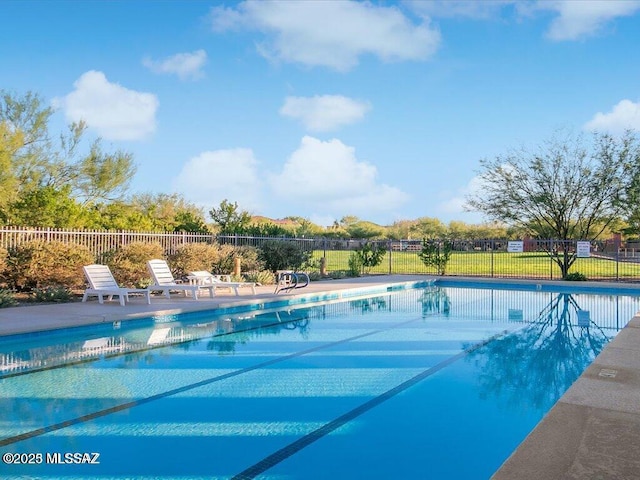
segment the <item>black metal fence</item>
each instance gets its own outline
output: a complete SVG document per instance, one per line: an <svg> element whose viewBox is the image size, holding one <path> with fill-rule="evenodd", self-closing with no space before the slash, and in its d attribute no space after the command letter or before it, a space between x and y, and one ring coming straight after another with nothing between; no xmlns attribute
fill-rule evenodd
<svg viewBox="0 0 640 480"><path fill-rule="evenodd" d="M424 264L418 255L422 249L422 240L391 240L370 241L358 239L259 237L237 235L219 236L203 234L154 232L97 231L0 227L0 247L10 248L32 239L53 240L84 245L99 259L107 252L132 242L153 242L162 244L168 256L183 245L196 242L218 243L259 248L265 241L282 241L293 242L312 253L312 261L307 270L319 273L322 259L326 273L331 277L352 275L350 260L366 243L374 248L385 250L380 265L366 269L364 273L377 274L438 274L437 269ZM443 240L451 244L451 254L444 273L448 276L470 276L503 278L562 279L562 270L554 258L554 254L574 256L582 247L580 258L576 258L569 272L582 274L590 280L640 282L640 250L635 250L614 242L591 242L585 246L585 242L548 240L526 240L519 243L503 239Z"/></svg>

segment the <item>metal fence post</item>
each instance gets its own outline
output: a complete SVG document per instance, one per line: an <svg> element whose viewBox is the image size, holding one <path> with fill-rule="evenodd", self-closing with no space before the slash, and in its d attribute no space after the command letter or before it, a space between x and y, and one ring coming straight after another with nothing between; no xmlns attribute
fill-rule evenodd
<svg viewBox="0 0 640 480"><path fill-rule="evenodd" d="M494 256L495 244L495 240L492 239L491 242L491 277L494 277Z"/></svg>
<svg viewBox="0 0 640 480"><path fill-rule="evenodd" d="M390 239L387 243L388 250L389 254L389 275L393 274L392 273L392 253L391 242Z"/></svg>
<svg viewBox="0 0 640 480"><path fill-rule="evenodd" d="M553 255L549 255L549 279L552 280L553 280ZM549 240L549 252L552 252L553 245L553 241L551 240Z"/></svg>

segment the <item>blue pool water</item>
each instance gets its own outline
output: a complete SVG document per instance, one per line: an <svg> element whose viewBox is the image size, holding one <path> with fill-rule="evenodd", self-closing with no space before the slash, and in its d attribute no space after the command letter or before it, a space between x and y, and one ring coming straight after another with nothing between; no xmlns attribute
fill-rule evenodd
<svg viewBox="0 0 640 480"><path fill-rule="evenodd" d="M58 333L10 337L0 340L0 455L0 478L57 479L190 479L241 478L288 479L489 478L607 343L640 308L638 297L621 294L539 290L534 286L515 289L469 288L446 282L438 285L279 311L217 316L204 312L66 330Z"/></svg>

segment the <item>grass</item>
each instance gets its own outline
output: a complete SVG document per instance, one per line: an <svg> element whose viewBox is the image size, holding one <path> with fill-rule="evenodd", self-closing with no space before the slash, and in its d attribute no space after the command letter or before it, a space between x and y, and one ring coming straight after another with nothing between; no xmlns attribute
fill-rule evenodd
<svg viewBox="0 0 640 480"><path fill-rule="evenodd" d="M544 252L532 252L521 254L502 252L453 252L446 270L446 275L526 278L545 279L561 279L560 267ZM578 258L571 268L569 272L580 272L591 280L640 280L640 263L622 262L596 257ZM394 252L386 254L379 266L372 268L369 273L380 274L436 274L435 270L424 265L419 258L416 252ZM348 259L352 252L345 250L326 250L327 268L328 272L348 269ZM319 260L325 252L315 250L313 258Z"/></svg>

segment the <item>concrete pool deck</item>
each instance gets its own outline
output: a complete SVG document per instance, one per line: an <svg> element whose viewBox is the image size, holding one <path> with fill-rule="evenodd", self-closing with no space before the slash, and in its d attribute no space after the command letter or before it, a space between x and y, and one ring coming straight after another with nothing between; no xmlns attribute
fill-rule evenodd
<svg viewBox="0 0 640 480"><path fill-rule="evenodd" d="M640 477L640 357L640 316L636 316L614 338L493 476L495 480L512 479L635 479ZM212 299L206 293L197 301L176 295L169 299L155 296L148 306L142 297L134 297L124 308L116 301L100 304L94 299L86 303L25 306L0 309L0 336L147 317L221 308L237 307L259 303L266 304L290 300L310 304L332 294L340 295L346 291L365 294L396 284L414 283L434 278L421 275L391 275L354 278L340 280L313 282L306 288L276 295L273 286L258 287L256 296L244 291L238 296L219 290ZM580 282L580 288L614 288L636 293L640 290L639 285ZM511 282L505 279L459 278L446 277L447 280L505 284ZM566 282L515 281L513 283L525 283L568 286Z"/></svg>

